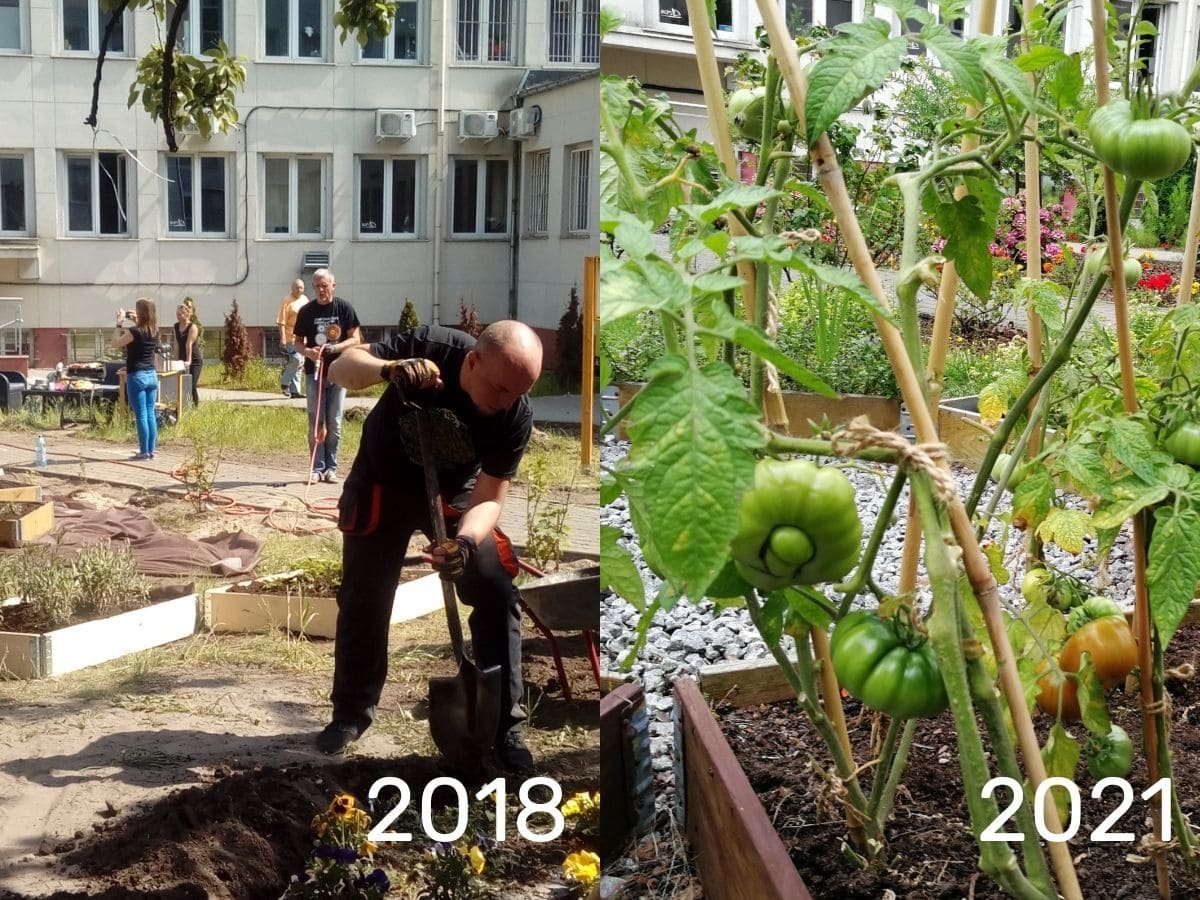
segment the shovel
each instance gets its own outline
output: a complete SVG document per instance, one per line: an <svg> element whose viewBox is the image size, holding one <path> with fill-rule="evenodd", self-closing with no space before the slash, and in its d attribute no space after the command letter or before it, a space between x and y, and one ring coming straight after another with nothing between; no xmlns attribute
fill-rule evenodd
<svg viewBox="0 0 1200 900"><path fill-rule="evenodd" d="M455 677L434 677L429 679L429 724L431 736L437 748L451 764L462 767L476 765L491 752L495 744L500 716L501 692L501 666L493 666L482 670L465 654L454 586L450 580L441 579L443 597L453 652L459 669ZM425 484L435 542L440 545L447 540L431 437L432 431L428 409L421 407L416 410L420 448L424 468Z"/></svg>

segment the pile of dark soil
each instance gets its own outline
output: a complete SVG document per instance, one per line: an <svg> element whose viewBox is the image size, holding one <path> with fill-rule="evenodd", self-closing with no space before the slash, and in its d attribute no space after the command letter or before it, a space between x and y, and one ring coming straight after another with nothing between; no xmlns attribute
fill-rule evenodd
<svg viewBox="0 0 1200 900"><path fill-rule="evenodd" d="M886 864L854 872L839 852L846 828L839 805L830 801L826 785L808 764L813 759L825 770L832 768L823 743L793 702L753 708L718 707L720 726L812 894L817 900L874 900L890 894L905 900L995 900L1007 896L977 870L978 849L971 835L959 765L955 728L949 713L920 722L887 833L890 854ZM1116 789L1092 800L1093 779L1081 763L1075 780L1081 796L1081 828L1070 844L1084 897L1111 900L1156 900L1155 866L1131 858L1139 852L1136 844L1091 842L1090 834L1116 808L1121 799ZM1168 682L1172 715L1172 743L1176 784L1185 817L1200 824L1200 682L1194 680ZM1144 758L1137 758L1129 777L1135 792L1134 805L1110 830L1133 832L1139 839L1148 829L1150 809L1138 796L1149 784ZM851 738L859 765L873 758L870 748L873 715L851 699L846 706ZM1183 627L1167 650L1167 668L1200 663L1200 624ZM1110 702L1113 720L1128 731L1141 755L1141 725L1135 697L1119 693ZM1188 869L1176 853L1169 866L1174 897L1200 898L1200 868ZM1050 723L1040 714L1034 721L1043 742ZM997 796L1002 810L1010 796L1002 790ZM1082 725L1069 727L1076 739L1083 737ZM1017 831L1014 820L1000 830Z"/></svg>

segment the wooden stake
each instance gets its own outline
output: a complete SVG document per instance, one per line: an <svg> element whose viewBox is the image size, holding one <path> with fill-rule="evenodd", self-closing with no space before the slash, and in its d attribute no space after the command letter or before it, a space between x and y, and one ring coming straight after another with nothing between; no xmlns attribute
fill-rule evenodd
<svg viewBox="0 0 1200 900"><path fill-rule="evenodd" d="M582 314L582 360L580 455L581 466L590 467L593 463L595 378L594 359L596 351L596 325L598 320L599 277L600 265L598 256L587 256L584 262L584 300Z"/></svg>
<svg viewBox="0 0 1200 900"><path fill-rule="evenodd" d="M712 35L707 26L708 14L704 0L687 0L688 13L692 28L697 62L716 154L732 179L739 180L739 169L734 155L726 113L725 98L716 58ZM764 416L768 425L777 430L787 431L788 419L776 378L772 378L773 367L768 364L764 367L767 375L767 386L764 395ZM743 307L747 321L755 322L756 304L756 274L754 265L748 262L738 262L737 271L744 284L742 289ZM746 231L735 217L727 216L730 234L735 238L746 235ZM766 150L760 148L759 166L764 164L762 157Z"/></svg>
<svg viewBox="0 0 1200 900"><path fill-rule="evenodd" d="M1144 515L1139 513L1133 517L1134 579L1134 630L1137 641L1143 726L1143 746L1146 758L1149 783L1153 784L1159 780L1158 735L1154 712L1153 665L1146 572L1146 535ZM1121 224L1115 174L1108 166L1103 165L1103 176L1108 244L1108 258L1112 273L1110 281L1113 297L1124 410L1129 413L1136 413L1138 406L1130 329L1127 290L1121 268L1122 250ZM1104 2L1100 0L1090 0L1095 60L1097 107L1101 107L1110 100ZM1171 897L1168 865L1164 854L1154 854L1160 898ZM1161 836L1161 805L1152 805L1153 834Z"/></svg>
<svg viewBox="0 0 1200 900"><path fill-rule="evenodd" d="M1191 286L1195 278L1195 264L1198 245L1200 241L1200 155L1198 155L1183 257L1177 305L1192 301Z"/></svg>
<svg viewBox="0 0 1200 900"><path fill-rule="evenodd" d="M1000 683L1007 701L1033 791L1037 789L1047 777L1007 633L995 578L974 534L974 529L960 496L953 497L948 506L955 537L963 553L963 564L986 622L996 660ZM828 135L822 134L809 152L857 272L884 308L891 308L857 219ZM933 415L923 397L920 380L907 354L899 331L887 320L876 315L875 322L921 443L938 440ZM780 8L770 0L756 0L789 87L791 100L798 113L804 109L807 92L807 79L799 61L797 50L788 34ZM1050 842L1049 848L1059 886L1067 900L1083 900L1074 866L1066 843ZM1044 805L1045 821L1052 830L1061 832L1061 823L1053 802Z"/></svg>

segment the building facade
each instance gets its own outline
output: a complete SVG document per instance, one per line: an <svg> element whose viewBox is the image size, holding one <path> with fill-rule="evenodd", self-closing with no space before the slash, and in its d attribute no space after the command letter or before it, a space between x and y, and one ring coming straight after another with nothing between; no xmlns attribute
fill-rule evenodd
<svg viewBox="0 0 1200 900"><path fill-rule="evenodd" d="M181 297L192 296L206 325L218 325L235 299L259 346L269 350L278 304L293 279L328 264L370 334L395 327L406 299L412 299L422 320L457 325L461 305L476 308L483 322L514 316L548 333L555 329L574 287L582 288L583 257L596 253L598 206L598 0L401 0L392 33L361 48L352 35L342 43L334 27L335 0L191 0L179 46L198 55L222 40L247 64L246 89L237 97L241 123L224 135L181 134L178 153L168 153L160 123L126 102L138 59L158 41L156 21L148 9L127 13L113 34L103 72L96 130L85 125L105 15L96 0L0 0L0 298L0 327L20 312L27 348L38 366L95 352L95 334L140 295L156 298L167 322Z"/></svg>

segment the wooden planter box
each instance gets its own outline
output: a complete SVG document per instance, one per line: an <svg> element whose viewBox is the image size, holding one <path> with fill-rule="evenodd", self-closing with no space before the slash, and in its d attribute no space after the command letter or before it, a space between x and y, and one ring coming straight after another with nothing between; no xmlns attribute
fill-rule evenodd
<svg viewBox="0 0 1200 900"><path fill-rule="evenodd" d="M600 794L604 801L601 806L601 834L600 853L603 859L617 856L634 837L652 829L654 818L654 791L651 765L649 723L643 690L640 684L629 683L618 686L600 700L600 740L605 752L601 755L600 776Z"/></svg>
<svg viewBox="0 0 1200 900"><path fill-rule="evenodd" d="M757 900L811 900L811 896L762 805L741 768L694 681L682 677L674 683L676 746L676 795L682 805L682 818L707 900L742 900L751 895Z"/></svg>
<svg viewBox="0 0 1200 900"><path fill-rule="evenodd" d="M129 654L191 636L196 631L197 599L193 584L154 592L170 598L146 607L40 634L0 631L0 674L29 679L56 676L112 660Z"/></svg>
<svg viewBox="0 0 1200 900"><path fill-rule="evenodd" d="M312 637L333 638L336 632L337 607L336 598L253 592L253 580L210 589L205 594L203 608L203 624L217 633L256 633L280 628ZM439 578L435 572L413 580L402 582L396 590L390 623L394 624L412 619L443 608L443 596ZM285 573L274 578L284 578L297 573Z"/></svg>
<svg viewBox="0 0 1200 900"><path fill-rule="evenodd" d="M893 430L900 426L900 403L898 399L872 395L845 394L833 400L814 393L785 391L782 396L788 419L788 434L799 437L810 437L813 433L808 421L820 422L827 417L831 425L842 425L859 416L865 415L875 427L884 430ZM644 383L617 383L618 406L624 406L640 391ZM623 430L620 436L625 437Z"/></svg>
<svg viewBox="0 0 1200 900"><path fill-rule="evenodd" d="M0 487L0 503L9 502L33 502L40 503L42 499L42 490L41 486L25 485L6 485Z"/></svg>
<svg viewBox="0 0 1200 900"><path fill-rule="evenodd" d="M44 503L20 501L15 502L21 514L0 519L0 546L14 548L36 540L52 530L54 523L53 504L48 502Z"/></svg>

